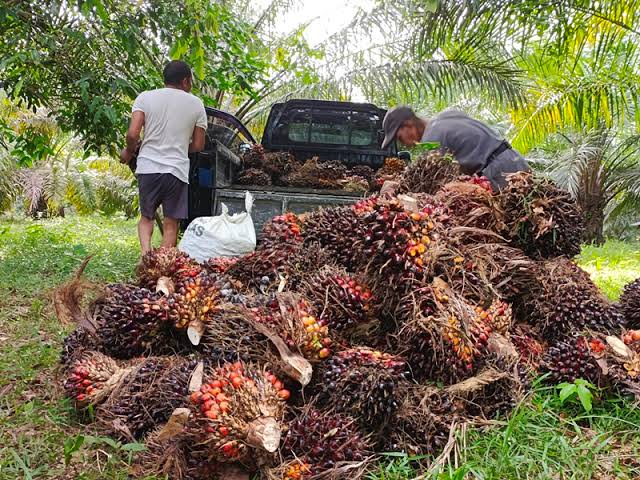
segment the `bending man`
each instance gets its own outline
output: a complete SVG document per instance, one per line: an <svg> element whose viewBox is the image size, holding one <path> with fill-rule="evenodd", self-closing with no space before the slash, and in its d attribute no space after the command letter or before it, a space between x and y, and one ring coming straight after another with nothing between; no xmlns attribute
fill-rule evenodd
<svg viewBox="0 0 640 480"><path fill-rule="evenodd" d="M442 150L450 152L458 162L463 173L469 175L477 174L488 178L494 188L499 189L506 185L505 174L529 170L526 160L502 137L490 127L460 111L452 110L443 112L430 119L420 118L410 107L400 106L388 111L383 121L385 136L382 148L386 148L394 139L409 147L426 142L438 142Z"/></svg>
<svg viewBox="0 0 640 480"><path fill-rule="evenodd" d="M204 147L207 118L202 100L189 93L192 87L192 73L190 67L183 61L170 61L163 70L165 88L142 92L133 103L131 120L127 134L127 145L120 154L121 162L128 164L135 154L143 128L144 134L137 160L136 174L138 181L141 217L138 226L138 231L142 254L150 250L156 209L161 205L164 214L162 247L176 246L179 220L188 217L189 153L201 151Z"/></svg>

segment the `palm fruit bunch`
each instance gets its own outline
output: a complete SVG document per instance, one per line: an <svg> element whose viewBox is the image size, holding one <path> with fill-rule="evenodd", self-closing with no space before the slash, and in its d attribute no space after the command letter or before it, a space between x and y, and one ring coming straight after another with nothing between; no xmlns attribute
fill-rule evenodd
<svg viewBox="0 0 640 480"><path fill-rule="evenodd" d="M211 277L205 275L201 275L195 278L191 278L176 285L176 291L168 297L166 302L168 306L168 318L176 329L183 330L189 327L199 324L203 325L211 321L216 312L219 291L217 286Z"/></svg>
<svg viewBox="0 0 640 480"><path fill-rule="evenodd" d="M239 259L235 257L215 257L207 260L202 266L204 271L213 276L218 275L222 275L226 273Z"/></svg>
<svg viewBox="0 0 640 480"><path fill-rule="evenodd" d="M507 335L511 329L512 321L512 310L509 304L497 298L495 298L488 308L484 309L479 306L475 307L476 312L486 323L490 327L492 331L496 332L502 335Z"/></svg>
<svg viewBox="0 0 640 480"><path fill-rule="evenodd" d="M435 195L435 200L446 208L449 215L449 220L452 225L488 230L488 232L473 232L476 237L486 238L490 241L495 241L495 232L501 232L505 228L503 215L493 194L480 184L469 181L456 181L445 184ZM465 241L469 239L469 231L464 231Z"/></svg>
<svg viewBox="0 0 640 480"><path fill-rule="evenodd" d="M264 225L260 241L259 249L277 247L289 243L300 243L304 240L301 234L301 222L298 216L289 212L282 215L275 216Z"/></svg>
<svg viewBox="0 0 640 480"><path fill-rule="evenodd" d="M373 309L372 294L370 289L363 283L342 269L328 266L305 280L304 296L315 312L319 312L319 320L333 330L343 332L357 326L366 324L372 319Z"/></svg>
<svg viewBox="0 0 640 480"><path fill-rule="evenodd" d="M126 440L132 436L138 439L158 425L164 424L168 420L175 408L182 406L189 393L188 389L189 379L197 362L178 356L173 357L149 357L134 365L106 402L98 407L96 414L98 421L110 435Z"/></svg>
<svg viewBox="0 0 640 480"><path fill-rule="evenodd" d="M312 407L301 412L290 422L282 443L281 454L285 459L298 459L305 463L317 475L334 468L342 462L356 462L364 460L368 455L370 448L368 441L359 430L355 420L348 416L333 412L324 412Z"/></svg>
<svg viewBox="0 0 640 480"><path fill-rule="evenodd" d="M171 348L168 344L170 326L167 299L163 296L146 289L124 284L115 284L108 286L106 294L96 302L95 308L98 321L97 337L101 339L101 348L108 354L121 359L127 359L142 355L147 352L161 353L164 347Z"/></svg>
<svg viewBox="0 0 640 480"><path fill-rule="evenodd" d="M270 175L274 185L285 186L286 184L286 176L297 170L300 166L293 155L287 152L270 152L264 155L263 167L264 171Z"/></svg>
<svg viewBox="0 0 640 480"><path fill-rule="evenodd" d="M555 259L544 262L539 281L543 288L543 295L530 298L529 305L533 313L530 317L538 327L545 338L551 339L588 329L603 333L611 333L617 331L624 324L624 319L616 307L609 302L599 291L588 275L568 259L560 257Z"/></svg>
<svg viewBox="0 0 640 480"><path fill-rule="evenodd" d="M372 212L364 215L362 221L365 231L363 238L358 239L352 248L363 251L369 258L369 272L375 271L376 276L389 283L407 274L419 274L426 273L430 267L430 247L434 241L435 225L428 210L413 212L408 211L398 199L392 199L387 201L379 201Z"/></svg>
<svg viewBox="0 0 640 480"><path fill-rule="evenodd" d="M505 216L506 229L505 233L517 247L522 248L526 254L536 258L549 258L563 255L571 258L579 253L584 233L584 224L583 213L569 193L560 189L548 179L536 176L529 172L518 172L507 176L508 184L497 196Z"/></svg>
<svg viewBox="0 0 640 480"><path fill-rule="evenodd" d="M258 168L262 168L265 158L265 152L264 147L260 144L256 144L251 147L251 149L242 156L243 166L245 169Z"/></svg>
<svg viewBox="0 0 640 480"><path fill-rule="evenodd" d="M347 167L341 162L337 160L332 160L330 161L324 161L319 164L319 171L321 180L328 185L333 185L338 186L340 180L342 180L346 177L347 171Z"/></svg>
<svg viewBox="0 0 640 480"><path fill-rule="evenodd" d="M348 192L363 193L367 192L369 189L369 183L364 177L356 176L346 176L342 184L342 189Z"/></svg>
<svg viewBox="0 0 640 480"><path fill-rule="evenodd" d="M84 408L90 405L96 405L107 397L121 376L124 369L120 367L118 363L111 358L98 352L85 351L69 365L65 375L64 386L67 396L74 401L77 408Z"/></svg>
<svg viewBox="0 0 640 480"><path fill-rule="evenodd" d="M242 171L235 182L240 185L259 186L268 186L272 184L272 180L270 175L263 170L256 168L249 168Z"/></svg>
<svg viewBox="0 0 640 480"><path fill-rule="evenodd" d="M415 294L420 300L414 302L414 312L403 325L398 337L414 375L418 381L435 379L443 382L452 383L471 376L480 367L487 352L488 339L492 331L486 320L488 316L468 303L460 296L438 282L434 282L433 286L420 288Z"/></svg>
<svg viewBox="0 0 640 480"><path fill-rule="evenodd" d="M173 247L160 247L151 250L144 255L136 268L136 273L139 285L152 290L156 288L158 281L161 277L167 277L172 279L174 283L199 275L202 270L199 264L185 253Z"/></svg>
<svg viewBox="0 0 640 480"><path fill-rule="evenodd" d="M602 382L602 371L596 361L595 356L605 351L607 345L600 339L595 337L579 335L573 335L558 341L550 346L544 355L541 369L543 373L549 373L549 379L554 383L565 382L572 382L580 378L598 384Z"/></svg>
<svg viewBox="0 0 640 480"><path fill-rule="evenodd" d="M230 462L252 460L256 454L275 452L280 444L280 423L284 414L285 401L289 398L289 391L284 388L282 382L269 373L241 362L226 364L213 370L207 377L201 388L190 395L190 406L192 413L189 427L189 434L196 443L206 445L208 458L220 462Z"/></svg>
<svg viewBox="0 0 640 480"><path fill-rule="evenodd" d="M375 171L370 167L366 165L354 165L348 172L347 176L354 177L359 177L365 179L367 182L368 186L367 190L371 188L373 185L375 175Z"/></svg>
<svg viewBox="0 0 640 480"><path fill-rule="evenodd" d="M456 180L459 173L459 166L450 155L444 155L438 150L433 150L422 154L407 167L402 174L400 181L401 192L427 193L432 195L437 193L443 185Z"/></svg>
<svg viewBox="0 0 640 480"><path fill-rule="evenodd" d="M377 206L379 199L378 195L374 195L363 199L357 202L351 206L351 210L358 216L364 216L365 214L373 212Z"/></svg>
<svg viewBox="0 0 640 480"><path fill-rule="evenodd" d="M85 351L90 350L96 351L99 350L99 339L85 328L79 326L67 336L64 338L62 349L60 356L60 362L62 365L66 365L74 359L78 355Z"/></svg>
<svg viewBox="0 0 640 480"><path fill-rule="evenodd" d="M349 269L353 270L362 258L363 252L354 247L355 242L364 236L364 231L360 216L350 207L335 207L318 210L307 215L303 224L303 233L305 245L317 244L330 254L334 262Z"/></svg>
<svg viewBox="0 0 640 480"><path fill-rule="evenodd" d="M263 248L239 258L237 262L227 270L227 276L235 282L249 289L258 289L263 293L269 290L277 289L280 282L292 273L296 262L302 254L302 246L294 244L284 244L276 246Z"/></svg>
<svg viewBox="0 0 640 480"><path fill-rule="evenodd" d="M606 337L607 349L603 354L595 355L599 359L606 362L606 371L608 379L615 385L622 388L622 390L632 394L640 399L640 330L628 330L620 337Z"/></svg>
<svg viewBox="0 0 640 480"><path fill-rule="evenodd" d="M513 327L509 333L509 338L518 353L520 362L527 367L536 372L540 366L545 352L545 347L542 342L538 339L533 329L529 324L519 323Z"/></svg>
<svg viewBox="0 0 640 480"><path fill-rule="evenodd" d="M490 181L487 177L474 175L474 176L463 175L457 179L460 181L467 182L481 187L489 193L493 193L493 187Z"/></svg>
<svg viewBox="0 0 640 480"><path fill-rule="evenodd" d="M386 180L399 180L406 169L407 165L402 159L395 157L390 157L385 159L384 164L376 173L376 184L379 188L383 185Z"/></svg>
<svg viewBox="0 0 640 480"><path fill-rule="evenodd" d="M305 161L301 167L287 176L285 181L289 186L321 189L328 188L338 188L338 180L344 178L346 171L346 167L338 162L321 162L318 157L314 157Z"/></svg>
<svg viewBox="0 0 640 480"><path fill-rule="evenodd" d="M395 356L365 347L356 347L336 353L322 366L318 383L319 397L323 403L357 419L364 428L375 429L384 424L394 415L401 400L400 386L410 375L406 362Z"/></svg>
<svg viewBox="0 0 640 480"><path fill-rule="evenodd" d="M639 278L625 286L619 301L619 306L620 310L625 317L626 325L631 328L640 328L640 278Z"/></svg>

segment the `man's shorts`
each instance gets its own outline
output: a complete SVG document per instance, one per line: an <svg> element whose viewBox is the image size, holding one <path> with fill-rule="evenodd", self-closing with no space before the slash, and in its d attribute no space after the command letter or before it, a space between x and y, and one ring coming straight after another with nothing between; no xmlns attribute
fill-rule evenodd
<svg viewBox="0 0 640 480"><path fill-rule="evenodd" d="M139 200L141 215L148 218L154 218L156 210L162 205L164 217L175 219L184 219L188 217L188 184L183 182L173 175L168 173L157 173L153 174L138 174Z"/></svg>

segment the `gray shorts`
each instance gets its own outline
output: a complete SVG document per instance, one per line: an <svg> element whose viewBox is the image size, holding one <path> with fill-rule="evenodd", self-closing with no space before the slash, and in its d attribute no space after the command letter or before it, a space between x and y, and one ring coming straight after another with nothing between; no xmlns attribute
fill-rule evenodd
<svg viewBox="0 0 640 480"><path fill-rule="evenodd" d="M164 216L169 218L178 219L186 219L188 216L188 184L183 182L173 175L168 173L157 173L153 174L137 174L138 181L140 212L143 217L153 218L158 207L162 205Z"/></svg>

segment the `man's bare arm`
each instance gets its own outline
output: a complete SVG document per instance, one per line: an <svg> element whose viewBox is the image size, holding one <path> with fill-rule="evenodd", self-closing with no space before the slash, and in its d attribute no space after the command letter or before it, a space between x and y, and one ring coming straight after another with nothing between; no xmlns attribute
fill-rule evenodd
<svg viewBox="0 0 640 480"><path fill-rule="evenodd" d="M206 133L204 129L200 127L195 127L192 135L192 139L189 148L189 153L194 153L199 152L203 150L205 145L205 135Z"/></svg>
<svg viewBox="0 0 640 480"><path fill-rule="evenodd" d="M128 164L135 153L138 147L143 126L144 126L145 116L144 112L140 111L134 111L132 116L126 137L126 146L122 151L120 156L122 163Z"/></svg>

